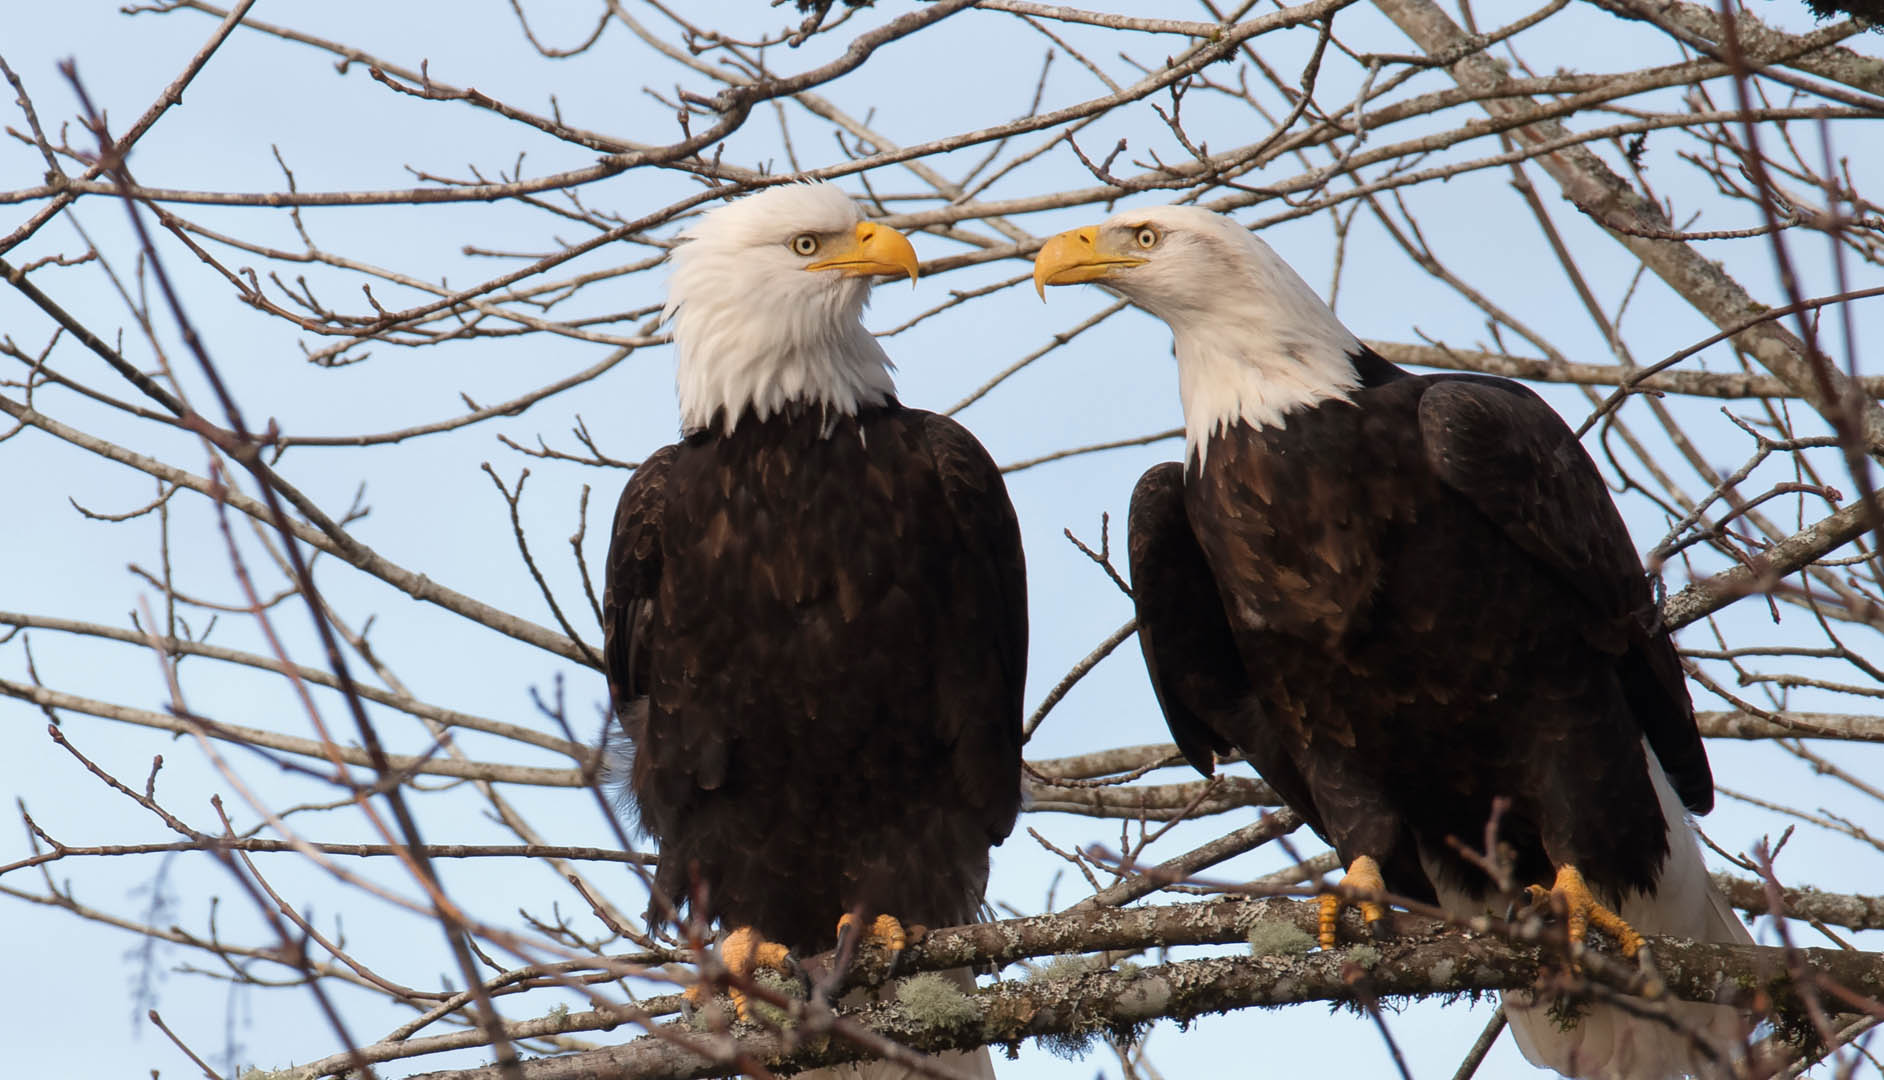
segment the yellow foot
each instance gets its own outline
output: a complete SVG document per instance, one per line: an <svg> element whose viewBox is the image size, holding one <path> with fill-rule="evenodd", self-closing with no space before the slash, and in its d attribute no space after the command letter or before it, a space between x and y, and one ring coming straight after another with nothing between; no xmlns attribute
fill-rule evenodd
<svg viewBox="0 0 1884 1080"><path fill-rule="evenodd" d="M1617 940L1625 957L1634 958L1646 943L1643 937L1616 913L1597 901L1579 871L1571 863L1559 867L1553 887L1547 891L1536 885L1530 886L1528 891L1535 902L1561 903L1566 920L1568 941L1576 948L1584 943L1589 927L1594 926Z"/></svg>
<svg viewBox="0 0 1884 1080"><path fill-rule="evenodd" d="M766 941L755 928L748 926L735 929L720 945L721 959L731 977L738 981L746 981L758 968L767 968L789 976L793 973L789 951L783 944ZM709 982L701 980L688 987L684 993L685 1000L695 1008L703 1007L712 1000L713 988ZM735 986L727 988L740 1020L750 1019L750 1009L746 994Z"/></svg>
<svg viewBox="0 0 1884 1080"><path fill-rule="evenodd" d="M862 934L860 945L875 944L885 948L890 954L892 970L908 942L908 934L899 920L889 915L879 915ZM837 929L839 940L844 940L846 933L856 935L862 922L857 916L847 913L839 920Z"/></svg>
<svg viewBox="0 0 1884 1080"><path fill-rule="evenodd" d="M1379 893L1385 893L1385 884L1376 861L1370 856L1362 855L1353 861L1340 883L1344 889L1369 890ZM1341 909L1346 902L1338 894L1328 893L1319 897L1318 939L1321 949L1330 950L1336 946L1336 930ZM1387 908L1376 900L1360 900L1357 904L1369 929L1376 938L1385 936Z"/></svg>

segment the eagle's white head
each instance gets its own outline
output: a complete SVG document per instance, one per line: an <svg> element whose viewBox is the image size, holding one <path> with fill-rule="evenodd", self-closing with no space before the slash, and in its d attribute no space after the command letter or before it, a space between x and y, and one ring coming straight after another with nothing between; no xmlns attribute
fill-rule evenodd
<svg viewBox="0 0 1884 1080"><path fill-rule="evenodd" d="M673 266L663 320L670 320L678 353L677 386L683 429L692 433L719 421L728 434L748 409L760 421L793 403L816 405L833 414L853 414L861 407L887 401L894 393L891 361L860 321L874 274L917 276L917 261L911 243L898 231L865 220L855 203L840 189L824 182L773 187L710 211L686 233L670 257Z"/></svg>
<svg viewBox="0 0 1884 1080"><path fill-rule="evenodd" d="M1188 453L1202 458L1210 435L1239 419L1258 427L1277 425L1292 411L1332 399L1344 399L1360 384L1351 359L1362 347L1312 289L1269 246L1228 217L1192 206L1166 206L1119 212L1101 224L1056 234L1036 257L1034 279L1043 296L1045 286L1096 281L1166 322L1174 336Z"/></svg>

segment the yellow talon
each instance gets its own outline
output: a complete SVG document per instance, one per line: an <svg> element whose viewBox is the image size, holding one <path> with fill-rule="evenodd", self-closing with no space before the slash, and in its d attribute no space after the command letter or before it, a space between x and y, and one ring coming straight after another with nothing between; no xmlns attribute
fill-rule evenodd
<svg viewBox="0 0 1884 1080"><path fill-rule="evenodd" d="M1625 957L1634 958L1646 943L1642 936L1616 913L1596 900L1579 871L1572 864L1565 864L1558 869L1554 885L1547 894L1539 886L1532 886L1529 891L1534 898L1549 897L1553 903L1561 901L1564 907L1568 940L1574 946L1582 946L1591 924L1618 940Z"/></svg>
<svg viewBox="0 0 1884 1080"><path fill-rule="evenodd" d="M895 957L908 946L908 935L900 921L891 915L879 915L862 934L861 944L874 943L888 950L894 963ZM847 930L857 933L861 921L858 917L848 913L840 918L838 926L840 940Z"/></svg>
<svg viewBox="0 0 1884 1080"><path fill-rule="evenodd" d="M1377 862L1371 856L1361 855L1354 860L1339 884L1343 889L1364 890L1384 894L1386 887ZM1340 911L1345 902L1337 893L1326 893L1319 896L1318 941L1323 950L1332 950L1336 944L1336 932ZM1380 924L1387 914L1386 906L1376 900L1361 900L1356 902L1368 927L1378 935Z"/></svg>
<svg viewBox="0 0 1884 1080"><path fill-rule="evenodd" d="M789 976L792 972L789 950L784 945L768 941L753 927L747 926L733 930L720 945L721 959L731 977L737 981L746 981L758 968L767 968ZM713 992L711 984L703 980L688 987L682 995L691 1006L701 1009L712 1000ZM741 1021L750 1019L750 1007L745 993L735 985L727 989Z"/></svg>

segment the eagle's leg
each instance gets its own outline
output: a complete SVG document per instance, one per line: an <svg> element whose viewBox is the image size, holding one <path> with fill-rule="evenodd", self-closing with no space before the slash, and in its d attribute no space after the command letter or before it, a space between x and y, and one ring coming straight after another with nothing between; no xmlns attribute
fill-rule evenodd
<svg viewBox="0 0 1884 1080"><path fill-rule="evenodd" d="M1554 902L1561 900L1566 914L1568 939L1573 946L1581 946L1591 925L1616 938L1626 957L1635 958L1646 943L1644 938L1619 915L1596 900L1581 874L1574 865L1566 863L1559 868L1552 888L1548 891L1534 885L1529 888L1534 898Z"/></svg>
<svg viewBox="0 0 1884 1080"><path fill-rule="evenodd" d="M890 969L894 971L897 962L908 943L908 934L900 921L891 915L881 914L866 928L862 928L862 919L847 912L838 922L838 936L841 943L848 934L854 936L861 932L863 941L859 944L873 943L884 947L890 954Z"/></svg>
<svg viewBox="0 0 1884 1080"><path fill-rule="evenodd" d="M745 926L733 930L720 945L721 960L732 977L738 981L745 981L759 968L768 968L788 976L794 973L789 951L784 945L768 941L753 927ZM688 987L683 996L689 1004L696 1008L702 1007L710 1001L713 995L711 984L703 980ZM749 1019L750 1009L746 994L736 986L727 989L740 1019Z"/></svg>
<svg viewBox="0 0 1884 1080"><path fill-rule="evenodd" d="M1343 889L1370 890L1379 893L1385 893L1385 885L1378 863L1371 856L1361 855L1353 861L1339 884ZM1321 949L1330 950L1336 946L1336 932L1340 911L1346 902L1337 893L1326 893L1319 897L1318 939ZM1370 931L1376 939L1385 937L1390 926L1385 920L1387 910L1383 904L1374 900L1359 900L1357 904Z"/></svg>

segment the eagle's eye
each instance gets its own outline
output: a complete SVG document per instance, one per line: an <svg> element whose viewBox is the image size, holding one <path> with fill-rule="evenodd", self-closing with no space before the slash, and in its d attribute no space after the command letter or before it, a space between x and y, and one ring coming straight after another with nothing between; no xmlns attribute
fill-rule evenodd
<svg viewBox="0 0 1884 1080"><path fill-rule="evenodd" d="M1149 249L1155 247L1160 239L1160 234L1156 228L1146 225L1139 228L1135 235L1136 244L1142 249Z"/></svg>
<svg viewBox="0 0 1884 1080"><path fill-rule="evenodd" d="M820 241L816 235L809 233L803 233L792 238L788 245L793 252L800 256L808 257L816 254L820 247Z"/></svg>

